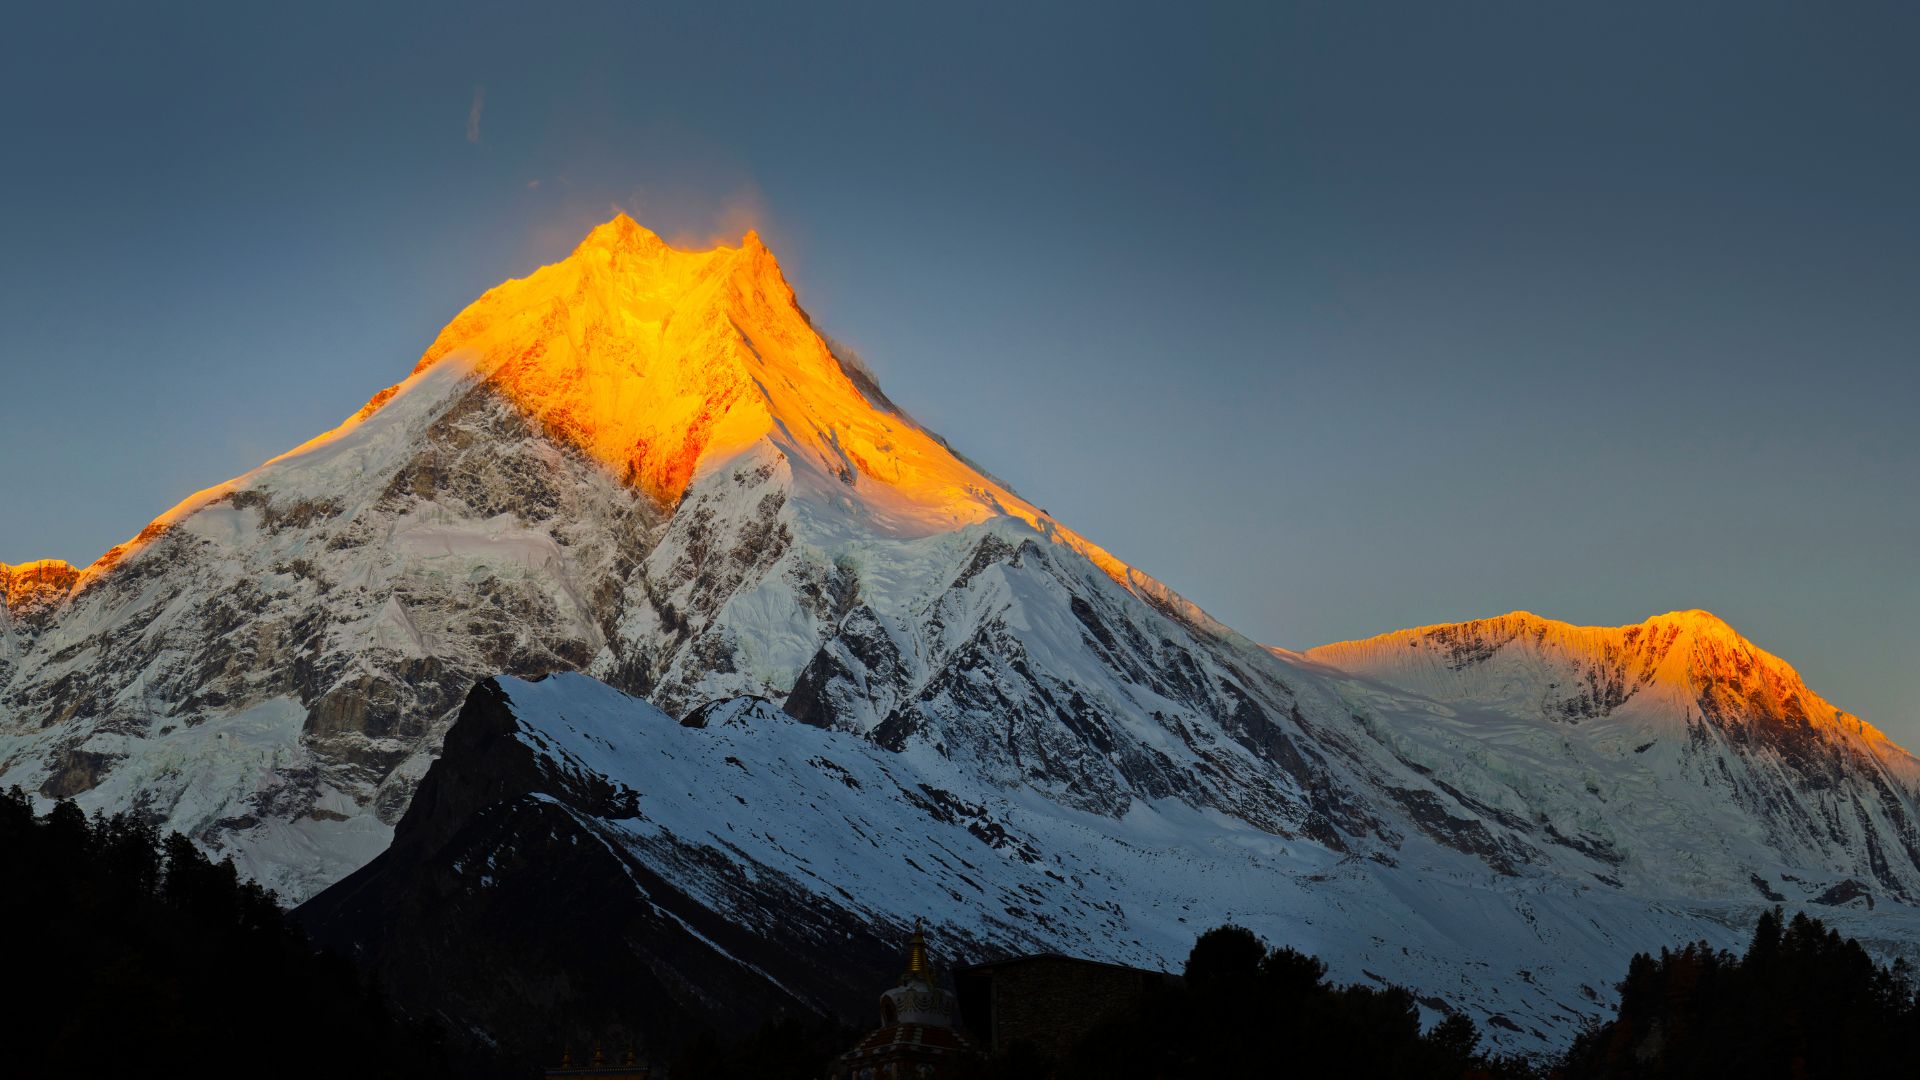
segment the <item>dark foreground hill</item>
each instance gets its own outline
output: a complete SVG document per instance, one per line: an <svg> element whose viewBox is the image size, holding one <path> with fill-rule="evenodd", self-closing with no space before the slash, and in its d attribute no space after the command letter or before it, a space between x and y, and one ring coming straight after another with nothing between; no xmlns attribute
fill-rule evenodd
<svg viewBox="0 0 1920 1080"><path fill-rule="evenodd" d="M366 965L404 1002L454 1018L523 1066L556 1061L563 1046L636 1044L656 1060L679 1054L697 1040L726 1045L784 1020L810 1030L828 1017L862 1022L895 971L903 938L882 938L860 918L762 880L755 889L747 868L669 838L650 851L624 843L608 824L634 819L641 794L603 776L567 767L559 749L522 726L500 685L490 680L475 689L398 828L391 849L292 913L315 939ZM701 888L722 888L729 903L716 905ZM689 880L687 863L703 871Z"/></svg>

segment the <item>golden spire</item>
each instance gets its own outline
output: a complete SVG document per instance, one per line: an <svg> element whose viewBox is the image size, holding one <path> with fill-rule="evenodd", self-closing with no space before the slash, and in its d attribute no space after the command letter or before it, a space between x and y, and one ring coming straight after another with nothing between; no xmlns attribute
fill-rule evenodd
<svg viewBox="0 0 1920 1080"><path fill-rule="evenodd" d="M910 939L907 968L902 977L902 982L914 981L933 982L934 972L927 956L926 945L921 919L916 917L915 927Z"/></svg>

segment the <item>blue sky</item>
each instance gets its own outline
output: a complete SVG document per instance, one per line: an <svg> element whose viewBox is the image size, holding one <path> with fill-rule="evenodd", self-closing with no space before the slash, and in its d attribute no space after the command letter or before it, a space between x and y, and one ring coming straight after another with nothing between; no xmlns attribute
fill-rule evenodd
<svg viewBox="0 0 1920 1080"><path fill-rule="evenodd" d="M1575 622L1614 624L1704 606L1798 666L1818 691L1920 745L1920 495L1913 358L1920 335L1920 17L1896 5L1357 5L471 5L42 6L11 14L0 52L0 558L90 560L190 491L233 475L333 424L406 372L443 322L490 285L556 258L617 205L668 237L698 242L758 225L818 323L865 357L893 398L1053 513L1257 638L1292 647L1522 608Z"/></svg>

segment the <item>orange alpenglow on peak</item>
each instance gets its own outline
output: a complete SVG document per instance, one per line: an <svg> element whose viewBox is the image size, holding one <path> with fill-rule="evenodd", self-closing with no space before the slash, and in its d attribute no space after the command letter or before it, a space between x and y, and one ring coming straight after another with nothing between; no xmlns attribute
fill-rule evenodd
<svg viewBox="0 0 1920 1080"><path fill-rule="evenodd" d="M567 258L492 288L455 317L422 356L407 381L379 392L343 424L269 461L255 472L194 493L78 574L66 592L83 589L187 518L270 468L334 445L402 397L433 369L484 383L537 422L549 437L579 449L664 506L673 506L702 471L760 447L780 456L797 486L864 513L871 528L894 536L926 536L1009 514L1085 555L1115 580L1210 624L1203 611L1132 569L971 466L878 394L861 368L843 365L802 310L773 255L752 230L736 246L697 251L676 249L623 213L589 231Z"/></svg>
<svg viewBox="0 0 1920 1080"><path fill-rule="evenodd" d="M608 221L592 229L576 248L576 255L581 249L594 248L611 251L633 252L666 250L667 246L657 235L640 225L626 213L620 213Z"/></svg>
<svg viewBox="0 0 1920 1080"><path fill-rule="evenodd" d="M423 356L415 373L460 354L481 376L544 425L549 434L578 446L664 504L676 501L703 461L741 451L774 430L777 409L806 414L806 403L776 401L783 389L820 399L836 414L869 409L796 305L775 261L751 234L741 247L682 252L623 214L593 229L567 259L491 290L453 320ZM837 441L825 436L811 450Z"/></svg>
<svg viewBox="0 0 1920 1080"><path fill-rule="evenodd" d="M492 289L455 318L422 356L415 374L455 358L541 423L549 435L579 447L664 505L673 505L706 464L722 462L767 440L812 480L829 479L828 491L855 492L882 527L903 534L926 534L1010 513L1087 553L1116 579L1128 580L1129 569L953 454L943 443L885 402L869 400L800 307L776 259L753 230L735 247L680 251L623 213L593 229L566 259Z"/></svg>

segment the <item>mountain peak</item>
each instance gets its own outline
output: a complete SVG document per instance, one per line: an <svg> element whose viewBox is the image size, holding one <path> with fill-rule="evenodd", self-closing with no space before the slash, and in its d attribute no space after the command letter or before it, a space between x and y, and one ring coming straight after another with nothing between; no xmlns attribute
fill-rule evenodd
<svg viewBox="0 0 1920 1080"><path fill-rule="evenodd" d="M871 381L849 372L814 326L757 230L748 230L738 246L691 252L670 245L623 213L593 229L569 258L492 289L452 320L422 358L414 373L456 357L540 423L547 433L580 448L663 505L673 505L701 470L763 443L772 445L808 487L861 507L888 530L923 535L1010 514L1082 551L1116 579L1130 579L1130 570L960 458L940 440L880 399Z"/></svg>
<svg viewBox="0 0 1920 1080"><path fill-rule="evenodd" d="M668 247L660 237L640 224L624 212L617 212L614 217L592 229L575 248L575 254L588 249L622 253L652 252Z"/></svg>
<svg viewBox="0 0 1920 1080"><path fill-rule="evenodd" d="M871 528L889 535L918 538L1002 517L1016 518L1089 558L1114 580L1186 610L1188 603L1074 532L969 463L887 401L868 373L841 360L815 327L757 231L747 231L738 246L689 251L673 246L622 212L592 229L566 258L491 288L448 322L403 382L381 391L342 424L240 477L195 493L79 573L69 592L112 571L180 523L274 467L291 468L310 454L323 453L363 425L382 430L378 417L405 404L420 386L478 385L495 392L535 424L546 437L580 452L663 508L676 505L696 477L749 453L761 454L790 475L795 488L860 516Z"/></svg>
<svg viewBox="0 0 1920 1080"><path fill-rule="evenodd" d="M588 453L616 475L666 505L675 502L704 462L738 452L778 430L767 387L819 382L840 373L824 346L807 348L815 338L771 256L753 233L740 246L697 251L675 248L622 212L590 231L566 259L491 289L452 320L418 362L416 374L450 359L466 365L555 437Z"/></svg>

